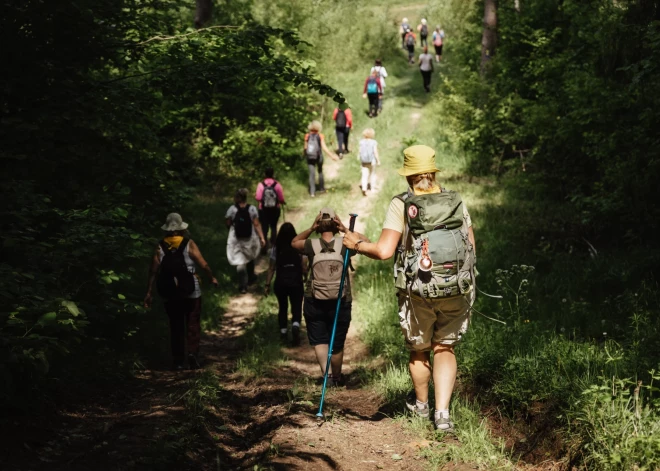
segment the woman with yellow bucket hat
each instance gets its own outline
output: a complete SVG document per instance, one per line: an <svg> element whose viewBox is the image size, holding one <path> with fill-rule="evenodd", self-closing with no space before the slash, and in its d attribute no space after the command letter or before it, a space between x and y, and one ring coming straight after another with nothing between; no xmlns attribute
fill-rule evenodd
<svg viewBox="0 0 660 471"><path fill-rule="evenodd" d="M398 299L400 324L410 355L409 368L414 388L406 399L406 408L423 417L429 417L428 388L431 377L435 385L435 413L434 420L437 430L453 431L453 423L449 416L449 405L455 382L457 368L454 348L467 329L475 292L474 285L475 243L470 216L459 194L442 188L436 181L435 151L426 145L416 145L404 149L404 166L397 172L408 180L409 187L406 192L393 198L388 209L378 242L372 242L359 234L350 232L345 235L343 244L348 248L374 259L385 260L398 253L395 262L395 283ZM430 364L431 350L434 356L433 368Z"/></svg>

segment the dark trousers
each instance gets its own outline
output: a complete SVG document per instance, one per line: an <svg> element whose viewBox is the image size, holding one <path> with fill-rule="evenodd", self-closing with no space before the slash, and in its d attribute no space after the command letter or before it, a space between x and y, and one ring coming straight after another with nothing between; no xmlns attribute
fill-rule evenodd
<svg viewBox="0 0 660 471"><path fill-rule="evenodd" d="M197 355L199 348L201 332L200 320L201 310L201 297L194 299L168 300L164 303L166 312L169 318L171 349L173 358L175 364L183 364L186 347L189 354Z"/></svg>
<svg viewBox="0 0 660 471"><path fill-rule="evenodd" d="M237 265L237 271L239 282L239 289L247 289L247 286L252 283L256 280L255 269L255 261L251 261L246 264Z"/></svg>
<svg viewBox="0 0 660 471"><path fill-rule="evenodd" d="M274 293L277 298L279 307L278 316L279 326L281 330L287 328L288 322L288 307L290 301L292 317L292 322L300 323L302 319L302 304L304 292L303 285L294 287L280 286L279 287L276 281L274 288Z"/></svg>
<svg viewBox="0 0 660 471"><path fill-rule="evenodd" d="M421 73L423 78L423 85L425 90L428 91L430 90L430 85L431 81L432 71L426 71L420 70Z"/></svg>
<svg viewBox="0 0 660 471"><path fill-rule="evenodd" d="M407 33L403 32L405 33L401 33L402 43L402 48L406 49L405 42L405 37Z"/></svg>
<svg viewBox="0 0 660 471"><path fill-rule="evenodd" d="M348 141L350 129L349 127L341 128L337 127L335 130L337 139L338 153L348 153Z"/></svg>
<svg viewBox="0 0 660 471"><path fill-rule="evenodd" d="M412 46L407 46L409 63L414 63L414 45L410 45Z"/></svg>
<svg viewBox="0 0 660 471"><path fill-rule="evenodd" d="M316 169L318 169L319 179L319 191L324 191L324 179L322 171L323 163L323 157L321 157L316 161L310 160L308 159L307 161L309 173L309 187L311 195L315 195L316 190L315 177Z"/></svg>
<svg viewBox="0 0 660 471"><path fill-rule="evenodd" d="M369 105L369 113L372 114L377 114L378 110L379 97L378 93L370 93L366 96L368 97Z"/></svg>
<svg viewBox="0 0 660 471"><path fill-rule="evenodd" d="M272 245L274 245L277 233L277 224L282 210L278 207L274 208L263 208L259 210L259 219L261 224L264 237L266 240L270 240ZM269 229L271 234L270 239L268 237Z"/></svg>
<svg viewBox="0 0 660 471"><path fill-rule="evenodd" d="M428 46L427 36L421 36L420 34L420 43L421 47Z"/></svg>

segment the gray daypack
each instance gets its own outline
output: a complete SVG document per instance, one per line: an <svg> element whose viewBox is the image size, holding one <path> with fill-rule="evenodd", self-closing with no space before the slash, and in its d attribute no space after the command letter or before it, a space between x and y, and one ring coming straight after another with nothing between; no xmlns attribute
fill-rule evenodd
<svg viewBox="0 0 660 471"><path fill-rule="evenodd" d="M475 287L475 257L474 248L469 240L467 222L464 217L462 197L456 192L444 190L440 193L417 195L408 192L395 196L404 202L405 216L405 229L395 259L395 286L399 290L426 300L451 297L460 295L467 296Z"/></svg>

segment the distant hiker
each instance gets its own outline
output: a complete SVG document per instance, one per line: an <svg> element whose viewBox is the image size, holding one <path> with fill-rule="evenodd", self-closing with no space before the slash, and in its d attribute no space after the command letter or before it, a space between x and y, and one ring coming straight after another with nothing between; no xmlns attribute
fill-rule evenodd
<svg viewBox="0 0 660 471"><path fill-rule="evenodd" d="M325 372L329 345L339 293L344 254L347 249L342 246L342 239L334 236L339 232L346 232L347 230L331 208L323 208L314 221L310 229L303 231L293 239L292 247L309 258L309 276L306 284L303 309L309 342L314 348L317 360L323 376ZM331 358L331 384L338 386L342 384L341 374L345 340L351 320L352 297L351 292L350 277L347 277L344 286ZM320 238L308 239L315 232L320 234Z"/></svg>
<svg viewBox="0 0 660 471"><path fill-rule="evenodd" d="M343 154L350 152L348 148L350 130L351 130L353 122L351 109L342 110L338 107L335 107L333 114L333 120L335 121L336 135L338 148L337 153L340 159L343 158Z"/></svg>
<svg viewBox="0 0 660 471"><path fill-rule="evenodd" d="M408 19L409 18L403 18L399 30L402 40L402 49L406 49L405 41L405 37L406 35L411 29Z"/></svg>
<svg viewBox="0 0 660 471"><path fill-rule="evenodd" d="M378 115L378 105L379 101L382 96L382 91L381 80L377 71L373 71L369 77L365 81L363 92L363 98L368 98L369 104L369 118Z"/></svg>
<svg viewBox="0 0 660 471"><path fill-rule="evenodd" d="M307 162L309 173L309 191L311 197L315 197L316 192L315 177L316 170L318 167L319 181L319 193L325 192L324 181L322 170L323 166L323 151L334 159L339 159L327 148L323 134L320 133L322 126L320 122L315 120L310 123L308 127L309 133L306 134L304 140L304 155Z"/></svg>
<svg viewBox="0 0 660 471"><path fill-rule="evenodd" d="M272 167L268 167L265 171L265 179L257 185L255 198L259 203L259 218L262 228L264 238L268 240L268 235L270 230L270 239L271 247L274 243L277 235L277 225L281 212L281 205L285 204L283 189L280 183L274 179L274 171Z"/></svg>
<svg viewBox="0 0 660 471"><path fill-rule="evenodd" d="M229 229L229 234L227 242L227 259L230 265L237 267L240 294L246 293L248 285L256 281L254 260L258 257L261 246L265 247L266 243L259 220L257 208L247 203L248 190L244 187L236 191L234 198L234 204L225 213L226 224Z"/></svg>
<svg viewBox="0 0 660 471"><path fill-rule="evenodd" d="M196 265L206 272L213 285L217 287L218 282L194 241L190 239L187 233L188 224L184 222L178 213L170 213L161 229L165 231L165 235L156 248L150 268L147 290L144 300L145 309L152 306L152 291L155 280L159 295L163 298L165 310L169 320L171 351L175 370L183 370L186 348L188 355L188 365L190 369L200 368L198 357L201 331L200 323L201 307L201 294L200 280L195 271Z"/></svg>
<svg viewBox="0 0 660 471"><path fill-rule="evenodd" d="M419 66L420 70L423 80L423 86L426 92L430 92L430 84L433 71L433 56L427 52L429 47L425 46L422 53L419 57Z"/></svg>
<svg viewBox="0 0 660 471"><path fill-rule="evenodd" d="M432 39L433 45L435 49L436 62L439 63L442 57L443 42L445 37L445 33L438 24L433 34Z"/></svg>
<svg viewBox="0 0 660 471"><path fill-rule="evenodd" d="M363 139L360 140L359 147L359 152L358 159L361 164L361 185L360 187L364 196L367 196L367 190L375 190L375 167L381 164L380 161L377 147L377 143L375 139L375 132L373 128L368 128L363 131Z"/></svg>
<svg viewBox="0 0 660 471"><path fill-rule="evenodd" d="M416 37L412 30L409 30L406 35L404 40L406 47L408 51L408 61L410 64L414 64L414 48L415 50Z"/></svg>
<svg viewBox="0 0 660 471"><path fill-rule="evenodd" d="M385 77L386 79L388 75L386 70L382 63L381 59L376 59L375 64L371 69L370 73L371 75L375 71L377 72L380 79L381 85L381 94L378 101L378 113L382 112L383 104L383 97L386 86Z"/></svg>
<svg viewBox="0 0 660 471"><path fill-rule="evenodd" d="M281 340L285 343L288 339L288 307L290 301L292 317L292 342L295 347L300 344L300 325L302 317L302 305L304 292L303 281L303 275L304 271L303 258L298 251L290 245L297 234L293 225L287 222L281 226L275 243L271 250L270 261L265 290L267 296L270 292L270 288L273 277L275 276L274 293L277 298L279 307L278 316Z"/></svg>
<svg viewBox="0 0 660 471"><path fill-rule="evenodd" d="M424 47L428 45L427 39L428 37L428 29L427 20L423 18L422 18L420 23L417 27L417 31L419 32L420 36L420 47Z"/></svg>
<svg viewBox="0 0 660 471"><path fill-rule="evenodd" d="M416 145L404 150L404 166L397 172L408 180L409 187L406 192L396 196L391 201L378 242L372 243L362 235L348 232L344 238L344 246L371 258L385 260L397 254L395 261L395 286L398 298L400 324L410 356L409 368L414 388L408 395L405 405L421 417L429 417L428 386L432 376L435 387L435 424L438 430L449 431L454 428L449 416L449 405L456 377L457 368L454 347L466 332L475 295L474 268L476 262L474 234L469 213L459 194L442 188L436 181L435 151L428 146ZM435 355L431 370L430 351Z"/></svg>

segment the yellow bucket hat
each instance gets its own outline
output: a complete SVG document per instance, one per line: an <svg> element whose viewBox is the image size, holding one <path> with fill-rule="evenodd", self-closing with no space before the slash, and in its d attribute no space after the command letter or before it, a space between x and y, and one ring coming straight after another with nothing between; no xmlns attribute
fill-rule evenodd
<svg viewBox="0 0 660 471"><path fill-rule="evenodd" d="M431 147L424 145L415 145L407 148L403 151L404 155L404 163L402 168L398 170L398 173L403 176L408 176L427 173L433 173L441 171L436 168L435 159L435 152Z"/></svg>

